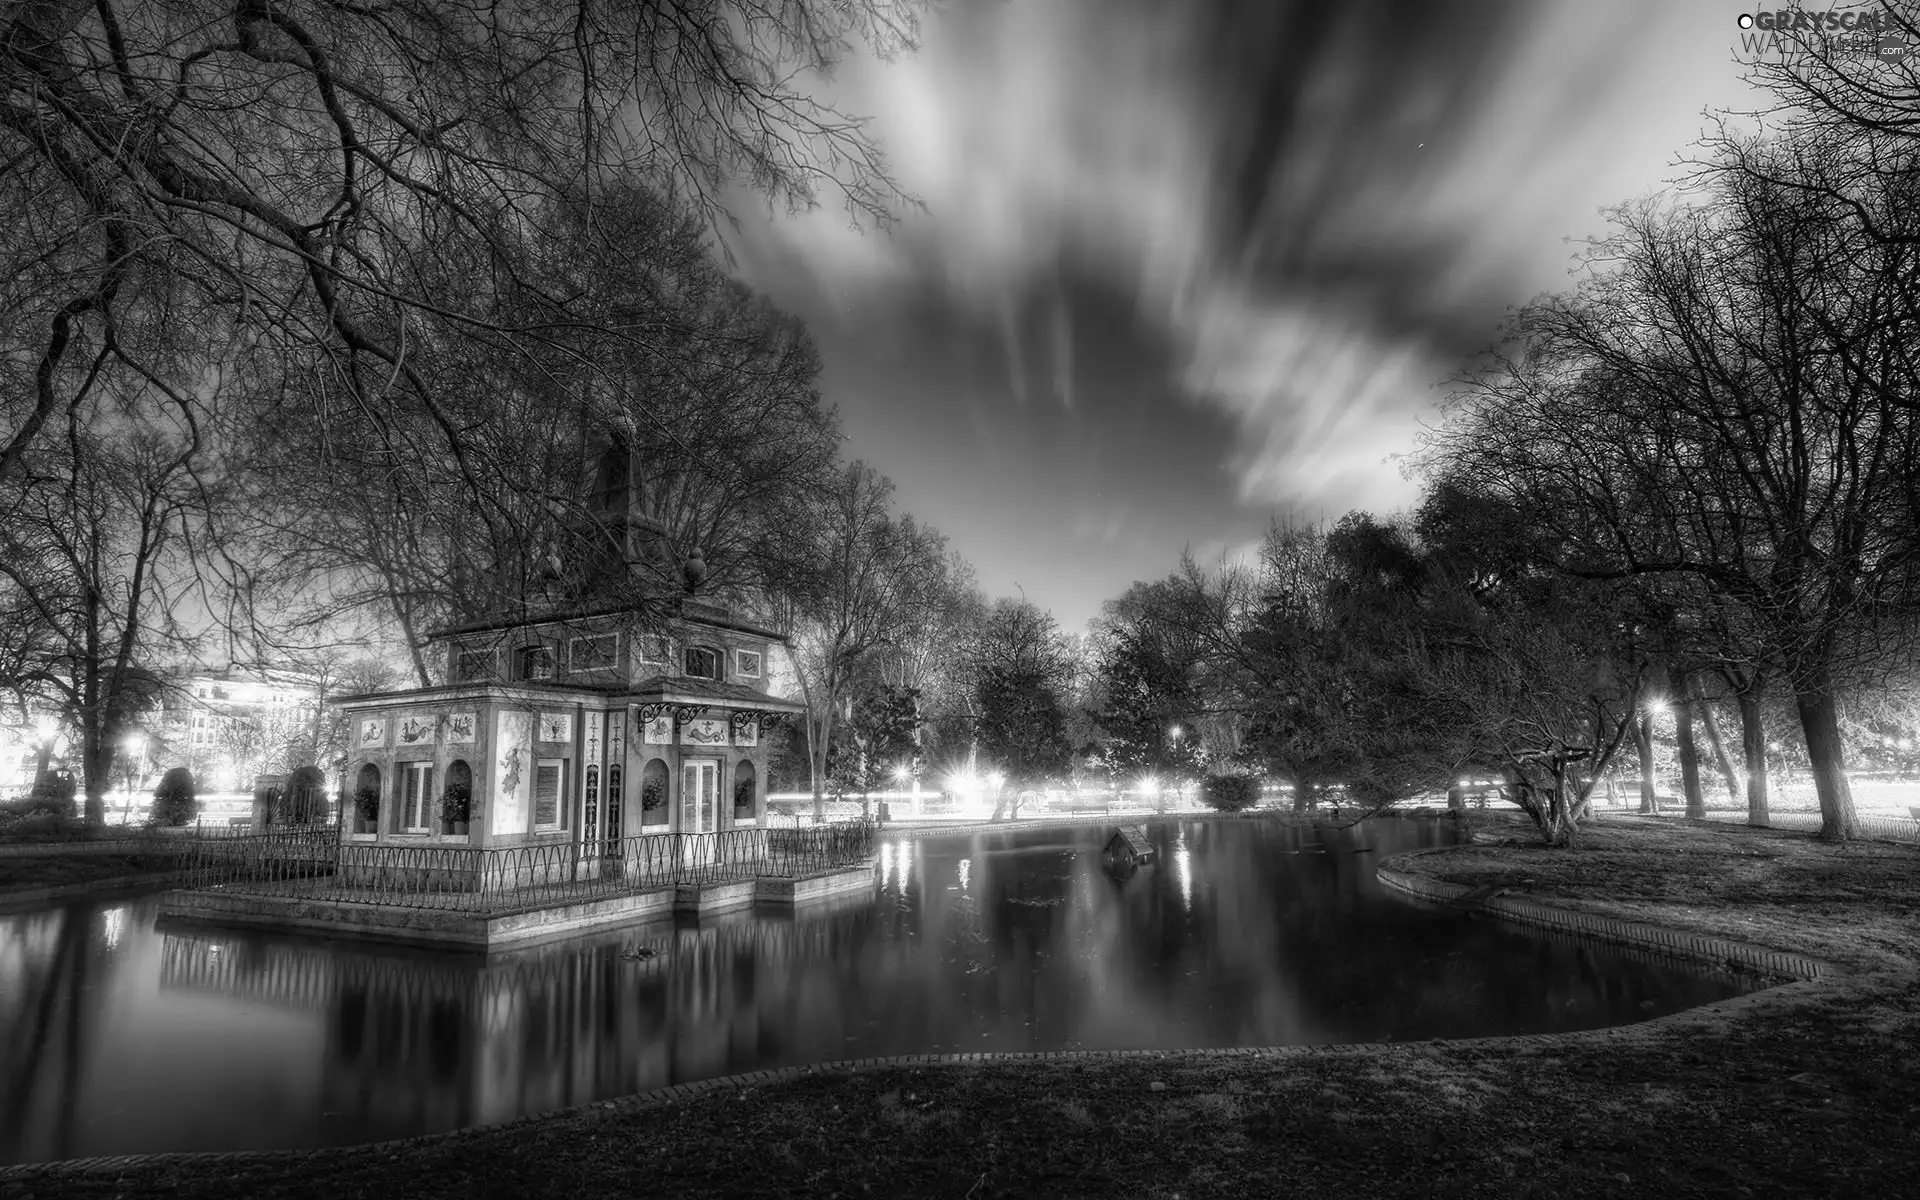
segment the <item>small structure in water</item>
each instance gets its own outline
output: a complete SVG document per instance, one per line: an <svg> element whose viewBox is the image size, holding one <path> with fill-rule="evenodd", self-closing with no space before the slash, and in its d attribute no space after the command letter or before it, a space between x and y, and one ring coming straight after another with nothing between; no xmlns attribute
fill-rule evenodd
<svg viewBox="0 0 1920 1200"><path fill-rule="evenodd" d="M1152 862L1156 852L1146 837L1144 826L1120 826L1106 845L1106 854L1116 862L1131 866Z"/></svg>
<svg viewBox="0 0 1920 1200"><path fill-rule="evenodd" d="M336 826L290 828L268 840L211 847L192 864L193 887L168 901L173 915L368 934L386 939L493 948L668 911L704 913L765 902L786 906L871 886L874 829L866 823L804 829L772 828L766 804L770 730L805 709L774 685L785 638L699 595L708 571L698 546L676 554L646 501L638 454L608 436L586 490L605 544L571 564L554 557L550 595L520 598L497 618L468 621L428 634L444 658L444 684L332 699L351 727ZM295 790L265 779L256 806L254 831L264 834ZM667 597L643 581L679 574L685 592Z"/></svg>

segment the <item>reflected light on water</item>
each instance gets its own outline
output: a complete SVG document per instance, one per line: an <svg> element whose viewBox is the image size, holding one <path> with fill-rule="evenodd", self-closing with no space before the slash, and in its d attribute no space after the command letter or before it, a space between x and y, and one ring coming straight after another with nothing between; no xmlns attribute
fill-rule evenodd
<svg viewBox="0 0 1920 1200"><path fill-rule="evenodd" d="M1370 888L1349 859L1299 855L1306 831L1251 821L1176 840L1169 828L1151 833L1167 864L1115 876L1102 866L1107 827L895 841L876 854L907 891L876 899L867 889L786 914L731 913L693 923L666 918L479 957L285 935L158 927L158 898L0 916L0 1164L57 1157L353 1144L491 1122L676 1084L826 1061L961 1049L1174 1049L1554 1032L1640 1019L1738 994L1743 985L1401 903ZM1392 821L1370 835L1381 856L1441 844L1454 834L1441 825ZM1194 915L1192 877L1204 868L1220 920ZM981 858L982 896L970 895L974 858Z"/></svg>
<svg viewBox="0 0 1920 1200"><path fill-rule="evenodd" d="M878 864L881 890L886 890L891 882L894 854L896 847L894 843L882 842L878 849Z"/></svg>

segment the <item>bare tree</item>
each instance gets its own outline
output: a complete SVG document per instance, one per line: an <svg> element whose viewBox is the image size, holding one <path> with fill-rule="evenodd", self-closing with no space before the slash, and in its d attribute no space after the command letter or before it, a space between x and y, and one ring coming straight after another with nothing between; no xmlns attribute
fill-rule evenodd
<svg viewBox="0 0 1920 1200"><path fill-rule="evenodd" d="M57 714L78 748L87 820L102 822L118 744L157 700L162 684L150 668L154 655L187 648L191 633L179 620L180 610L196 601L212 567L201 543L211 529L206 515L221 502L217 468L206 460L201 430L182 407L155 414L126 394L149 385L104 368L70 416L63 439L34 446L0 487L0 595L14 627L6 687Z"/></svg>
<svg viewBox="0 0 1920 1200"><path fill-rule="evenodd" d="M490 464L495 486L486 514L470 503L458 463L438 451L429 425L330 413L315 398L292 390L275 401L276 420L261 424L253 458L265 477L253 535L264 575L279 591L311 597L294 628L304 630L359 612L397 623L413 652L416 677L429 681L423 635L446 621L623 607L639 632L659 632L663 601L682 593L685 566L697 553L705 566L703 589L735 603L751 600L796 549L783 520L833 462L833 421L814 388L818 357L800 325L722 275L686 211L637 188L611 190L596 213L573 206L564 237L549 248L541 278L556 289L592 298L579 306L596 324L552 334L595 367L583 371L550 347L505 357L427 345L416 352L419 373L435 382L443 408L458 417L466 443Z"/></svg>
<svg viewBox="0 0 1920 1200"><path fill-rule="evenodd" d="M895 652L901 637L926 624L927 616L944 600L947 553L944 539L934 531L892 511L892 483L858 461L841 471L830 488L822 489L794 523L812 562L782 581L784 621L790 636L806 713L816 821L823 819L828 757L836 723L843 720L853 678L868 657Z"/></svg>
<svg viewBox="0 0 1920 1200"><path fill-rule="evenodd" d="M129 355L113 335L155 277L191 291L242 343L270 346L288 372L312 380L328 407L355 410L377 422L394 413L415 414L436 429L482 506L493 488L412 351L431 342L511 347L550 343L551 321L515 325L492 300L503 288L540 292L553 312L569 313L570 297L542 290L534 269L543 197L592 195L610 179L638 175L716 216L724 187L742 180L777 202L804 207L832 188L856 215L880 221L898 196L860 122L809 96L795 81L830 68L854 39L887 53L913 42L915 10L887 0L665 3L586 0L559 7L527 0L479 7L401 0L370 6L331 0L182 0L129 6L112 0L7 0L0 8L0 190L9 211L29 215L5 234L0 306L13 329L41 331L6 348L26 386L0 413L0 479L73 403L72 368ZM175 355L142 366L190 373L196 365Z"/></svg>
<svg viewBox="0 0 1920 1200"><path fill-rule="evenodd" d="M1065 702L1071 692L1076 670L1070 646L1050 615L1025 599L1001 598L988 610L963 653L969 663L977 712L975 734L980 748L1004 775L990 820L997 821L1010 809L1017 818L1021 790L1067 773L1073 749L1067 737Z"/></svg>
<svg viewBox="0 0 1920 1200"><path fill-rule="evenodd" d="M1799 709L1828 839L1857 834L1837 717L1840 686L1851 668L1850 649L1867 643L1911 602L1915 545L1911 488L1914 472L1912 342L1897 319L1912 250L1867 239L1822 189L1774 187L1756 173L1719 176L1704 205L1690 208L1632 207L1615 214L1623 232L1595 247L1596 276L1576 293L1531 306L1518 323L1524 350L1471 380L1434 449L1564 538L1559 567L1593 579L1662 575L1691 581L1737 609L1758 637L1758 660L1779 663ZM1748 148L1775 172L1817 180L1833 163L1822 151L1791 140Z"/></svg>

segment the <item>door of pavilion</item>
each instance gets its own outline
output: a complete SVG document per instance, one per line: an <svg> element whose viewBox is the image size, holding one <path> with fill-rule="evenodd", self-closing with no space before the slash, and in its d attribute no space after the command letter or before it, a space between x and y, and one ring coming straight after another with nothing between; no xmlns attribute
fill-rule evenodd
<svg viewBox="0 0 1920 1200"><path fill-rule="evenodd" d="M717 759L693 758L682 762L681 817L680 830L685 836L680 839L683 853L682 867L698 876L714 863L715 826L718 797L720 763Z"/></svg>

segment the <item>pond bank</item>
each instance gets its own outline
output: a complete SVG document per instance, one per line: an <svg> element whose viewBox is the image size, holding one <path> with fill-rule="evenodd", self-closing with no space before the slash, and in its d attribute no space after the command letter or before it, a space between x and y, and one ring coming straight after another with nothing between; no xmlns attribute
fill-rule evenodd
<svg viewBox="0 0 1920 1200"><path fill-rule="evenodd" d="M1832 973L1633 1027L1529 1038L1160 1055L1099 1053L913 1060L716 1081L482 1129L372 1146L285 1154L158 1156L0 1170L0 1196L577 1196L592 1190L665 1196L1061 1196L1702 1195L1885 1195L1903 1192L1920 1157L1920 1062L1920 847L1875 843L1830 848L1804 835L1734 827L1678 828L1619 822L1593 829L1578 853L1544 851L1515 821L1476 813L1474 846L1396 860L1393 869L1619 921L1641 923L1822 961Z"/></svg>
<svg viewBox="0 0 1920 1200"><path fill-rule="evenodd" d="M0 907L13 909L43 901L81 895L117 894L131 890L154 889L167 885L180 872L180 855L137 850L124 852L80 855L19 855L0 858Z"/></svg>

